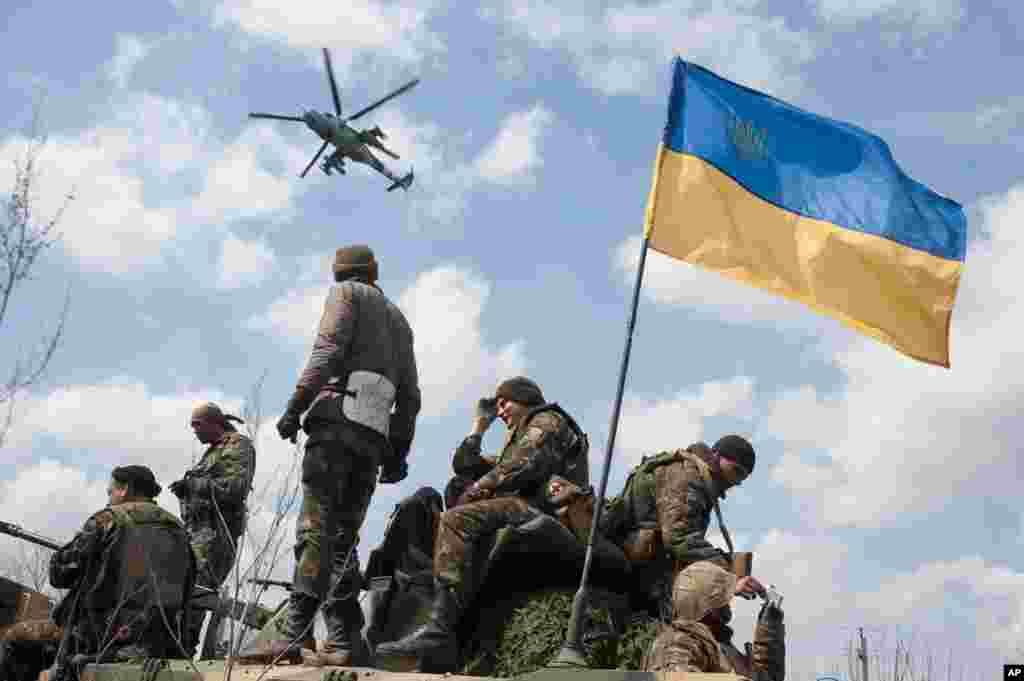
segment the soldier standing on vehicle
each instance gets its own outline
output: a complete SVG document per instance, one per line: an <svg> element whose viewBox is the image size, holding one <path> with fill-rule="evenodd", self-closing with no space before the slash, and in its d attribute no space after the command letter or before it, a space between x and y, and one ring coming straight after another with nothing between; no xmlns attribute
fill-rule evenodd
<svg viewBox="0 0 1024 681"><path fill-rule="evenodd" d="M242 423L240 418L223 412L219 406L210 401L196 406L191 413L190 425L198 441L208 447L198 463L185 473L183 478L172 483L168 489L180 499L182 515L197 561L197 584L215 591L219 590L234 564L239 540L246 524L246 501L251 488L255 467L255 452L251 439L236 430L232 422Z"/></svg>
<svg viewBox="0 0 1024 681"><path fill-rule="evenodd" d="M693 564L681 572L676 581L673 596L674 620L669 624L662 624L644 659L643 670L657 672L687 672L730 673L759 681L785 681L785 630L780 599L767 599L758 615L753 642L746 653L740 651L732 642L733 631L729 624L733 615L729 604L733 596L755 589L764 590L751 576L738 579L733 573L707 561Z"/></svg>
<svg viewBox="0 0 1024 681"><path fill-rule="evenodd" d="M586 437L569 415L556 404L547 404L538 385L524 376L502 381L495 393L495 415L483 418L478 432L465 440L462 447L479 455L480 437L495 417L500 418L509 430L508 439L494 467L463 494L459 505L444 512L441 516L433 559L435 598L428 623L401 640L383 644L376 649L379 656L418 656L436 671L451 671L456 664L457 648L454 631L458 618L474 597L472 579L478 544L482 538L507 526L518 526L548 510L548 486L553 476L561 476L580 487L587 487Z"/></svg>
<svg viewBox="0 0 1024 681"><path fill-rule="evenodd" d="M179 498L182 516L196 560L198 596L219 591L233 567L240 539L246 524L246 500L250 491L255 467L255 450L250 439L236 430L232 422L243 422L237 416L225 414L219 406L211 402L198 404L191 412L190 425L198 441L208 447L197 464L185 473L183 478L172 483L168 489ZM205 611L195 606L186 627L188 648L203 644L199 640Z"/></svg>
<svg viewBox="0 0 1024 681"><path fill-rule="evenodd" d="M298 643L310 632L318 606L323 602L328 635L319 663L344 666L364 662L367 656L360 633L365 621L357 600L361 583L357 549L358 535L378 479L382 483L398 483L407 476L407 460L421 401L412 331L403 313L386 297L377 284L378 264L371 249L363 244L337 249L333 270L336 283L327 297L310 358L277 428L282 439L295 441L302 414L306 412L302 426L308 436L302 465L303 500L296 533L296 562L284 640L271 641L270 654L296 661L302 653Z"/></svg>
<svg viewBox="0 0 1024 681"><path fill-rule="evenodd" d="M683 450L664 452L647 458L631 472L621 495L611 501L602 519L602 533L621 547L632 564L637 584L650 584L653 592L648 595L658 600L663 620L671 620L671 594L673 581L687 566L700 561L709 561L729 570L733 568L731 555L712 545L706 538L712 511L722 520L717 500L724 499L727 490L742 483L754 470L755 452L749 441L739 435L726 435L709 448L705 443L696 443ZM732 552L728 530L722 525L722 533ZM743 582L744 593L752 594L750 582Z"/></svg>
<svg viewBox="0 0 1024 681"><path fill-rule="evenodd" d="M58 669L67 670L67 661L74 665L94 660L99 662L131 658L184 657L184 651L177 634L194 578L194 559L184 527L177 518L157 505L154 500L161 490L149 468L135 465L115 468L108 486L109 506L91 516L74 539L52 555L49 570L50 584L57 589L72 589L54 612L54 621L68 630L58 663Z"/></svg>

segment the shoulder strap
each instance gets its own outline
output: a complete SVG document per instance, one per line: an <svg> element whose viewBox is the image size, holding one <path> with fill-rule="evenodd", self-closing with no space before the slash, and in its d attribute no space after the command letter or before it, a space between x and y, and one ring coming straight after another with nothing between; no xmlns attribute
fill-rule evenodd
<svg viewBox="0 0 1024 681"><path fill-rule="evenodd" d="M719 503L718 496L715 491L711 474L708 464L695 454L684 450L678 450L674 453L682 458L692 461L697 466L701 473L706 485L708 493L712 500L713 507L718 525L728 548L730 557L731 558L734 552L734 546L732 542L731 536L724 522Z"/></svg>

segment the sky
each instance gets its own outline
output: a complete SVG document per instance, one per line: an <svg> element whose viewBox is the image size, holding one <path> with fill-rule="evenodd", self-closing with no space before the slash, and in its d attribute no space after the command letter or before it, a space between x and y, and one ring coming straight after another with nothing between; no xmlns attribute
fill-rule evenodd
<svg viewBox="0 0 1024 681"><path fill-rule="evenodd" d="M104 502L111 467L142 462L167 486L203 453L187 426L191 406L206 399L253 415L258 454L251 547L271 532L274 502L300 455L273 430L312 345L336 247L367 242L378 254L382 290L402 307L414 330L424 401L404 483L378 487L363 530L362 559L380 539L396 502L422 485L445 486L453 450L470 428L473 403L508 375L529 374L590 433L594 483L605 452L653 163L664 122L674 54L819 114L856 124L883 137L908 175L964 205L968 218L968 254L951 326L951 370L920 364L807 310L654 253L648 260L608 491L616 494L640 456L738 432L758 450L756 471L722 506L738 549L754 551L754 573L784 593L792 680L845 668L845 645L862 626L874 648L903 640L944 670L949 657L966 678L993 678L1003 663L1024 661L1024 581L1019 406L1024 396L1024 358L1017 340L1024 322L1024 173L1024 91L1007 75L1024 70L1024 7L962 0L561 2L222 0L144 2L3 4L0 40L0 184L8 191L34 116L48 139L38 163L37 214L50 217L73 192L59 225L62 236L16 293L0 334L0 371L32 351L71 296L65 336L44 380L20 400L0 460L0 518L64 541ZM344 110L354 111L416 76L420 85L358 121L385 130L397 171L416 170L412 191L386 193L387 180L360 165L343 177L300 173L320 142L303 124L246 119L248 111L298 112L331 107L320 47L331 48ZM273 575L288 578L293 517L287 516L275 536L282 547ZM737 605L737 639L750 639L755 605ZM499 447L503 426L488 432L485 449ZM3 539L0 562L22 550ZM173 511L178 502L165 491L158 501Z"/></svg>

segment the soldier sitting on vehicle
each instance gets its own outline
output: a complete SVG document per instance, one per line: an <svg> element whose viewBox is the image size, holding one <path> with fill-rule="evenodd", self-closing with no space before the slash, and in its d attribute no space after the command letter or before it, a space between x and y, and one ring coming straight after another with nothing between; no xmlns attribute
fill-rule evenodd
<svg viewBox="0 0 1024 681"><path fill-rule="evenodd" d="M732 551L731 540L722 520L718 502L730 488L740 485L754 470L756 452L747 440L737 435L729 435L720 439L710 449L705 443L696 443L683 450L668 451L647 458L630 473L621 495L608 502L601 524L604 535L620 546L632 565L636 584L645 585L650 591L641 595L656 601L662 617L666 619L671 608L672 582L683 569L698 561L709 561L727 569L731 568L731 556L710 543L706 537L712 512L716 512L724 538Z"/></svg>
<svg viewBox="0 0 1024 681"><path fill-rule="evenodd" d="M54 621L68 629L70 647L65 645L57 665L62 669L68 659L75 665L91 661L154 657L178 657L184 655L180 634L195 575L194 559L185 530L179 520L156 504L154 500L161 490L149 468L142 466L125 466L114 469L108 486L109 506L91 516L77 536L50 557L50 584L57 589L72 589L54 612Z"/></svg>
<svg viewBox="0 0 1024 681"><path fill-rule="evenodd" d="M376 650L379 656L416 656L438 671L452 671L457 661L456 623L475 595L474 574L482 540L505 527L523 525L543 513L555 514L548 501L550 482L558 475L583 488L588 486L586 457L578 455L586 449L586 437L568 414L555 404L546 404L540 388L528 378L517 377L501 382L496 391L494 416L486 415L479 421L479 431L463 442L463 446L479 453L479 437L495 418L501 418L510 431L506 444L493 469L477 481L462 495L465 503L442 513L433 559L435 598L428 624L398 641L383 644Z"/></svg>
<svg viewBox="0 0 1024 681"><path fill-rule="evenodd" d="M731 673L758 681L785 681L785 628L779 599L767 599L759 614L752 645L748 644L746 653L739 651L732 642L733 631L729 625L732 614L729 604L732 598L751 589L765 591L760 585L751 585L753 577L737 578L734 574L708 561L693 564L682 571L676 581L673 596L673 621L662 625L644 660L644 671Z"/></svg>

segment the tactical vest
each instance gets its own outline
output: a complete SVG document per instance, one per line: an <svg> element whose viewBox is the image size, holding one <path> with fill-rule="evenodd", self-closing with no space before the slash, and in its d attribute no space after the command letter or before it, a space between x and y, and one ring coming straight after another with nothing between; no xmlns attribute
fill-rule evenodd
<svg viewBox="0 0 1024 681"><path fill-rule="evenodd" d="M403 314L379 289L359 281L347 280L337 285L337 296L351 301L357 316L352 337L344 357L330 365L331 378L308 410L303 426L313 440L331 439L329 435L315 432L333 424L353 424L387 437L390 430L390 416L395 400L404 353L412 352L412 332Z"/></svg>
<svg viewBox="0 0 1024 681"><path fill-rule="evenodd" d="M185 603L189 574L192 565L191 550L185 530L176 518L152 502L127 502L105 509L113 515L117 540L99 560L95 575L98 581L86 595L84 604L89 610L116 613L116 621L108 624L108 630L116 631L118 625L127 624L132 631L148 629L156 618L162 619L160 607L171 624Z"/></svg>
<svg viewBox="0 0 1024 681"><path fill-rule="evenodd" d="M584 489L590 485L588 456L589 448L589 439L572 417L557 403L549 403L529 409L522 422L521 430L528 428L529 422L537 415L546 411L551 411L559 415L563 420L563 427L553 436L559 439L559 449L565 453L564 468L559 474Z"/></svg>
<svg viewBox="0 0 1024 681"><path fill-rule="evenodd" d="M605 533L614 540L623 544L624 551L631 560L650 560L661 557L662 541L657 517L656 498L656 470L662 466L686 460L693 462L699 469L713 503L716 497L710 467L698 456L685 450L675 450L661 453L645 458L630 473L620 496L609 501L606 507L606 517L602 524Z"/></svg>

